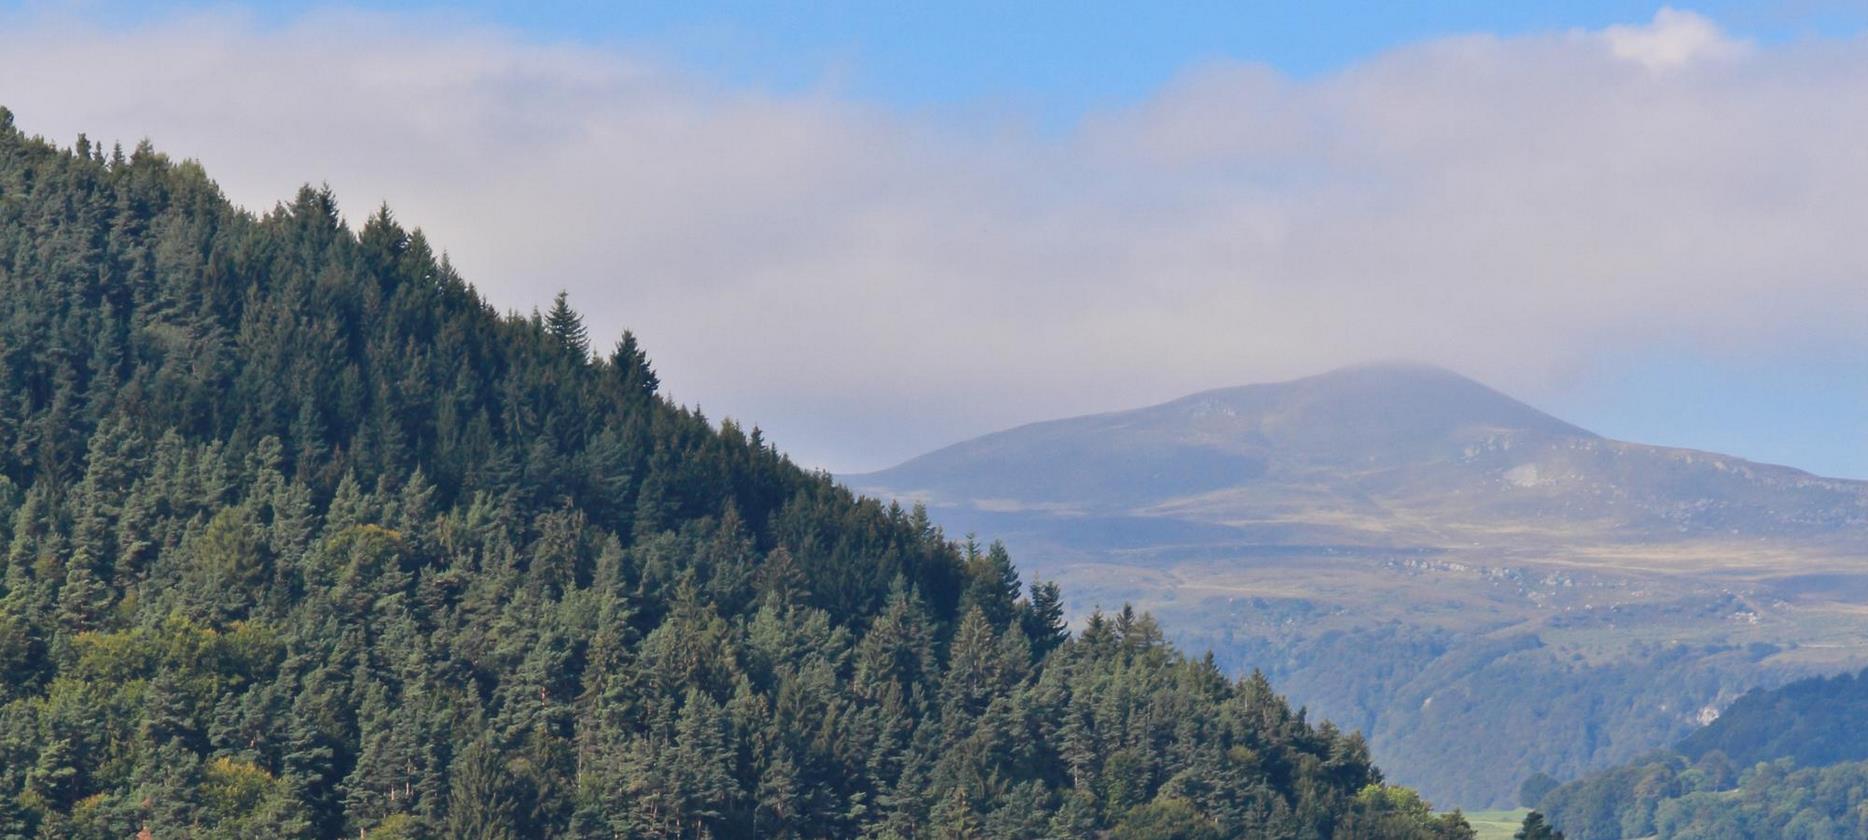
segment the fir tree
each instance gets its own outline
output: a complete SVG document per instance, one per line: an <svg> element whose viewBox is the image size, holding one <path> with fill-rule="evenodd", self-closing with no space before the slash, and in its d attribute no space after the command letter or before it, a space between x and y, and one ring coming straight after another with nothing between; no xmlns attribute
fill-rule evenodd
<svg viewBox="0 0 1868 840"><path fill-rule="evenodd" d="M556 296L551 310L545 319L545 327L547 332L558 345L577 354L580 360L589 356L588 334L580 315L569 306L567 293L561 290Z"/></svg>

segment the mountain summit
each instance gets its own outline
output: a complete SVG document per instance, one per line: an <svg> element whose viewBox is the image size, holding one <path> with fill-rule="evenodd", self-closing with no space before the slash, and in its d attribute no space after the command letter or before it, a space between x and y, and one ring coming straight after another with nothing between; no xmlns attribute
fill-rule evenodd
<svg viewBox="0 0 1868 840"><path fill-rule="evenodd" d="M1868 513L1864 485L1703 452L1608 441L1452 371L1421 365L1383 364L1352 367L1291 381L1209 391L1139 409L1031 424L940 449L890 469L848 479L857 488L929 501L933 505L993 512L1040 511L1056 515L1134 514L1237 527L1300 525L1313 538L1359 542L1491 532L1585 528L1656 539L1732 530L1813 535L1860 523Z"/></svg>

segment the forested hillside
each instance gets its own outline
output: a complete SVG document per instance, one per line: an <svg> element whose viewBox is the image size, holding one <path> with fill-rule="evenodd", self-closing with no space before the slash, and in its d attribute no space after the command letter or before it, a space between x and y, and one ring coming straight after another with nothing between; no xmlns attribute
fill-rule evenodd
<svg viewBox="0 0 1868 840"><path fill-rule="evenodd" d="M422 238L379 211L353 233L328 192L311 189L261 217L232 208L197 164L172 162L146 145L127 155L80 141L69 151L21 134L0 109L0 768L0 837L568 837L839 836L946 837L1467 837L1459 818L1435 818L1409 791L1383 787L1359 736L1308 723L1258 678L1229 682L1212 663L1175 654L1152 619L1123 610L1068 637L1054 586L1025 591L1004 550L948 543L922 514L862 499L791 464L758 434L661 400L648 358L629 336L599 355L563 298L547 316L498 315Z"/></svg>
<svg viewBox="0 0 1868 840"><path fill-rule="evenodd" d="M1590 775L1549 792L1538 805L1574 840L1607 840L1655 835L1664 840L1743 840L1766 837L1789 837L1825 840L1868 836L1868 734L1861 725L1868 710L1868 672L1802 681L1771 691L1753 691L1736 702L1716 721L1683 740L1675 749L1626 765Z"/></svg>
<svg viewBox="0 0 1868 840"><path fill-rule="evenodd" d="M1717 752L1741 766L1787 758L1801 766L1819 766L1868 759L1868 729L1862 725L1868 718L1868 671L1855 674L1802 680L1771 691L1751 691L1735 702L1716 720L1681 741L1676 749L1695 759Z"/></svg>

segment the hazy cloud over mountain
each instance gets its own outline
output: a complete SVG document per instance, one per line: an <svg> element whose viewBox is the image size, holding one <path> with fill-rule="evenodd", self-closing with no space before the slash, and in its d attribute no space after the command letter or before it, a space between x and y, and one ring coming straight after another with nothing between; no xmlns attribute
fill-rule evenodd
<svg viewBox="0 0 1868 840"><path fill-rule="evenodd" d="M842 96L834 85L798 94L724 88L650 59L407 16L313 15L278 28L236 16L187 17L110 31L45 16L0 18L0 98L29 132L132 142L147 134L166 150L203 159L235 200L262 210L307 180L328 179L355 220L384 200L427 232L498 305L530 309L566 286L599 337L637 329L683 400L764 424L805 461L841 469L871 468L1010 422L1158 401L1198 389L1301 374L1370 358L1417 357L1529 394L1621 354L1663 349L1736 357L1806 346L1861 356L1867 347L1868 45L1858 40L1750 44L1691 12L1663 10L1647 23L1519 38L1452 36L1385 53L1326 76L1299 80L1253 63L1199 65L1141 104L1098 112L1065 129L1036 129L1003 113L907 112Z"/></svg>

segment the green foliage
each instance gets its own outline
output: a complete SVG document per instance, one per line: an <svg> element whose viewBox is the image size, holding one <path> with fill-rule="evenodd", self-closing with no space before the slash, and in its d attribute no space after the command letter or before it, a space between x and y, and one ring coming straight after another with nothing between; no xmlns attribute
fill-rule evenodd
<svg viewBox="0 0 1868 840"><path fill-rule="evenodd" d="M1868 762L1851 762L1820 768L1797 769L1789 759L1759 764L1735 778L1710 765L1723 762L1723 755L1715 752L1695 763L1677 755L1660 755L1649 761L1596 773L1557 789L1544 799L1543 812L1572 840L1617 840L1624 837L1654 836L1666 840L1773 837L1842 838L1868 835Z"/></svg>
<svg viewBox="0 0 1868 840"><path fill-rule="evenodd" d="M1689 736L1674 749L1591 774L1546 793L1538 806L1574 840L1596 840L1653 834L1662 838L1837 837L1868 836L1868 746L1860 731L1861 714L1868 711L1868 673L1798 681L1772 691L1753 691L1734 703L1718 720Z"/></svg>
<svg viewBox="0 0 1868 840"><path fill-rule="evenodd" d="M1560 782L1548 774L1540 771L1526 778L1520 785L1518 799L1521 806L1529 808L1534 808L1553 790L1560 786Z"/></svg>
<svg viewBox="0 0 1868 840"><path fill-rule="evenodd" d="M1555 830L1547 825L1542 814L1535 810L1526 815L1521 827L1514 835L1514 840L1566 840L1563 832Z"/></svg>
<svg viewBox="0 0 1868 840"><path fill-rule="evenodd" d="M1861 725L1868 717L1868 670L1857 674L1801 680L1771 691L1755 690L1736 700L1714 722L1684 738L1676 749L1694 759L1717 751L1739 766L1786 758L1801 766L1823 766L1837 763L1868 760L1868 730Z"/></svg>
<svg viewBox="0 0 1868 840"><path fill-rule="evenodd" d="M1596 655L1531 634L1502 631L1478 639L1441 629L1389 622L1334 630L1330 611L1312 602L1244 598L1227 632L1176 637L1182 644L1212 647L1222 664L1234 668L1264 664L1278 687L1304 699L1313 712L1366 732L1386 771L1440 801L1499 807L1521 804L1521 782L1538 771L1565 780L1606 765L1635 760L1692 733L1699 726L1693 715L1717 698L1740 693L1757 681L1786 679L1795 672L1759 662L1746 650L1715 645L1634 643L1624 653ZM1181 614L1176 629L1198 626L1203 618Z"/></svg>
<svg viewBox="0 0 1868 840"><path fill-rule="evenodd" d="M1112 833L1114 840L1218 840L1222 837L1217 827L1203 817L1193 804L1184 799L1168 797L1131 810L1123 821Z"/></svg>
<svg viewBox="0 0 1868 840"><path fill-rule="evenodd" d="M1127 610L1070 639L1054 585L1025 590L1004 547L960 549L915 512L861 498L785 460L761 435L661 400L649 359L627 333L608 358L592 358L586 328L561 294L548 316L501 316L384 209L353 233L329 192L310 189L261 218L231 208L197 165L175 164L146 146L111 160L84 144L71 153L19 135L0 114L0 687L0 837L429 837L1176 836L1332 837L1353 824L1385 826L1393 837L1465 837L1415 799L1363 796L1379 778L1359 737L1311 725L1258 677L1236 682L1171 650L1152 618Z"/></svg>
<svg viewBox="0 0 1868 840"><path fill-rule="evenodd" d="M1434 814L1430 805L1411 789L1371 783L1358 796L1354 808L1344 821L1336 836L1342 840L1453 840L1475 837L1474 832L1462 813Z"/></svg>
<svg viewBox="0 0 1868 840"><path fill-rule="evenodd" d="M1757 765L1733 791L1699 791L1661 803L1655 816L1656 834L1668 840L1736 840L1757 837L1809 838L1823 840L1868 836L1868 763L1854 762L1821 768L1795 769L1786 761Z"/></svg>

